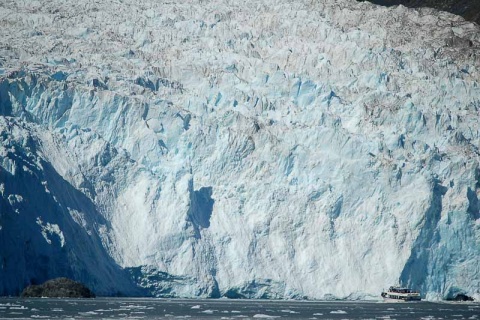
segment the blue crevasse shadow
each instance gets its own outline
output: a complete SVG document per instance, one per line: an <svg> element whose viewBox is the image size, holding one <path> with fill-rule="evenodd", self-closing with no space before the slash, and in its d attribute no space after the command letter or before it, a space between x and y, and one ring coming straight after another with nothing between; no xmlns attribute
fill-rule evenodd
<svg viewBox="0 0 480 320"><path fill-rule="evenodd" d="M194 228L196 238L201 238L200 229L205 229L210 227L210 220L213 212L214 202L216 202L212 198L213 191L212 187L202 187L198 190L194 190L193 185L192 179L189 186L190 198L190 205L189 209L187 213L187 218L192 224Z"/></svg>

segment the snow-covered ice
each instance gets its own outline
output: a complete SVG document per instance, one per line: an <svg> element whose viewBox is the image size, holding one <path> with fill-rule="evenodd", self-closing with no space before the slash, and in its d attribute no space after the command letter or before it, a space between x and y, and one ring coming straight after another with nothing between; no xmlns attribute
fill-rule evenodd
<svg viewBox="0 0 480 320"><path fill-rule="evenodd" d="M382 289L399 282L417 288L429 299L449 298L461 293L480 299L480 211L479 124L480 90L480 27L453 15L429 9L386 8L349 0L178 1L128 0L119 1L53 0L21 1L7 0L0 2L0 232L0 264L0 294L18 293L24 285L61 275L84 282L99 294L147 294L172 297L339 298L358 299L378 295Z"/></svg>

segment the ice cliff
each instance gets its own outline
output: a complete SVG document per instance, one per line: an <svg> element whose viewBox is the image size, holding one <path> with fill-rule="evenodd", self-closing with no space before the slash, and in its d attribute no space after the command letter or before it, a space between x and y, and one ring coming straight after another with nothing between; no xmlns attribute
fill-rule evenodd
<svg viewBox="0 0 480 320"><path fill-rule="evenodd" d="M247 1L112 1L21 1L5 0L0 5L0 294L16 294L27 285L63 275L85 283L97 294L148 294L158 296L288 298L367 298L396 283L413 286L429 299L452 297L460 293L480 299L480 172L479 163L480 53L480 27L457 16L429 9L386 8L352 0Z"/></svg>

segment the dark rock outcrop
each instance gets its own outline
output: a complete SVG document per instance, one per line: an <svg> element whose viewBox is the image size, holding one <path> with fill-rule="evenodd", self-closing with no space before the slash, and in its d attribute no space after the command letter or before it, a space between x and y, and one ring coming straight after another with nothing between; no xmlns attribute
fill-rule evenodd
<svg viewBox="0 0 480 320"><path fill-rule="evenodd" d="M440 10L449 12L461 16L467 20L480 24L480 1L464 0L368 0L369 2L380 5L387 6L401 5L412 8L428 7L433 8ZM360 1L366 1L364 0L357 0Z"/></svg>
<svg viewBox="0 0 480 320"><path fill-rule="evenodd" d="M449 301L474 301L474 298L471 297L467 295L463 294L459 294L455 296L455 297L447 299Z"/></svg>
<svg viewBox="0 0 480 320"><path fill-rule="evenodd" d="M31 285L25 288L21 294L22 297L57 297L80 298L94 298L95 296L93 292L81 283L72 280L67 278L58 278L56 279L50 280L41 285Z"/></svg>

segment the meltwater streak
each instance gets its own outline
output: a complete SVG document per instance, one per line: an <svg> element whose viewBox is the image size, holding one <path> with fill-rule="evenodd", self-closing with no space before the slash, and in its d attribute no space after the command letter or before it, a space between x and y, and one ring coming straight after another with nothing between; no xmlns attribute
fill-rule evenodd
<svg viewBox="0 0 480 320"><path fill-rule="evenodd" d="M0 298L0 319L63 319L67 318L86 319L128 318L133 319L255 319L480 319L480 304L466 303L431 303L427 302L407 303L362 302L332 301L282 301L260 300L201 300L121 298L73 299L26 299Z"/></svg>

